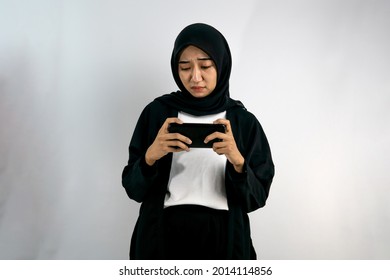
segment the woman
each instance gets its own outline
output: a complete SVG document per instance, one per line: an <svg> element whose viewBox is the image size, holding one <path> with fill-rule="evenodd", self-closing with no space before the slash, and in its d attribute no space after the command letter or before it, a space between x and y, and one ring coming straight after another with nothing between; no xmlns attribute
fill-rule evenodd
<svg viewBox="0 0 390 280"><path fill-rule="evenodd" d="M129 148L129 161L122 174L122 184L130 198L142 203L131 241L130 259L256 259L256 254L251 241L248 213L264 206L266 201L274 174L274 168L268 143L261 126L256 117L246 110L242 103L229 97L229 81L232 63L230 51L227 42L221 33L209 25L196 23L188 26L177 36L171 59L171 65L173 76L180 90L157 98L144 109L137 123ZM223 141L215 142L212 149L190 148L191 140L182 134L168 132L168 124L185 122L225 124L226 133L215 132L205 138L205 143L218 138Z"/></svg>

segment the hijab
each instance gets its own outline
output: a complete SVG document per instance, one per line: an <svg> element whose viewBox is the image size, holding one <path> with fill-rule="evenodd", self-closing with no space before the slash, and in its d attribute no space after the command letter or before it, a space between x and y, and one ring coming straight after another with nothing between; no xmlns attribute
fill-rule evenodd
<svg viewBox="0 0 390 280"><path fill-rule="evenodd" d="M242 103L234 100L230 98L229 89L229 81L232 65L232 60L230 50L227 42L223 35L216 29L209 25L201 23L195 23L186 27L180 32L175 41L171 59L171 68L174 79L180 90L172 93L164 95L156 99L176 109L193 115L200 116L223 112L232 107L237 106L243 107ZM184 49L191 45L197 47L209 55L216 65L217 73L217 83L215 88L212 93L205 97L201 98L195 98L188 92L181 81L178 71L180 55Z"/></svg>

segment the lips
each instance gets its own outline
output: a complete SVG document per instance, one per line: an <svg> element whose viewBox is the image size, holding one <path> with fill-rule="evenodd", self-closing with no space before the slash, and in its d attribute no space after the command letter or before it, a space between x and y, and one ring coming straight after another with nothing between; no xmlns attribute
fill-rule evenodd
<svg viewBox="0 0 390 280"><path fill-rule="evenodd" d="M191 90L198 92L198 91L202 91L206 88L204 87L198 86L194 86L190 88L193 89Z"/></svg>

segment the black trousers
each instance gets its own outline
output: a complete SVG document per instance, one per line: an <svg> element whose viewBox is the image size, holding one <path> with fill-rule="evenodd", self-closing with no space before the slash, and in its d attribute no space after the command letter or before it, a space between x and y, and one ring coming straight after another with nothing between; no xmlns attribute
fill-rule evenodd
<svg viewBox="0 0 390 280"><path fill-rule="evenodd" d="M181 205L179 206L172 206L164 209L164 259L191 260L205 260L226 259L227 255L226 249L227 247L227 215L228 211L224 210L218 210L196 205Z"/></svg>

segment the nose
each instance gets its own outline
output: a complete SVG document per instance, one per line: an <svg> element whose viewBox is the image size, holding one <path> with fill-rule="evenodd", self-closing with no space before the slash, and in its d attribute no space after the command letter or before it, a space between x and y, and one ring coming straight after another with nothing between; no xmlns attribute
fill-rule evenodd
<svg viewBox="0 0 390 280"><path fill-rule="evenodd" d="M202 81L203 77L202 79L202 74L199 67L198 66L194 66L196 67L193 67L191 75L191 80L194 82L198 82Z"/></svg>

